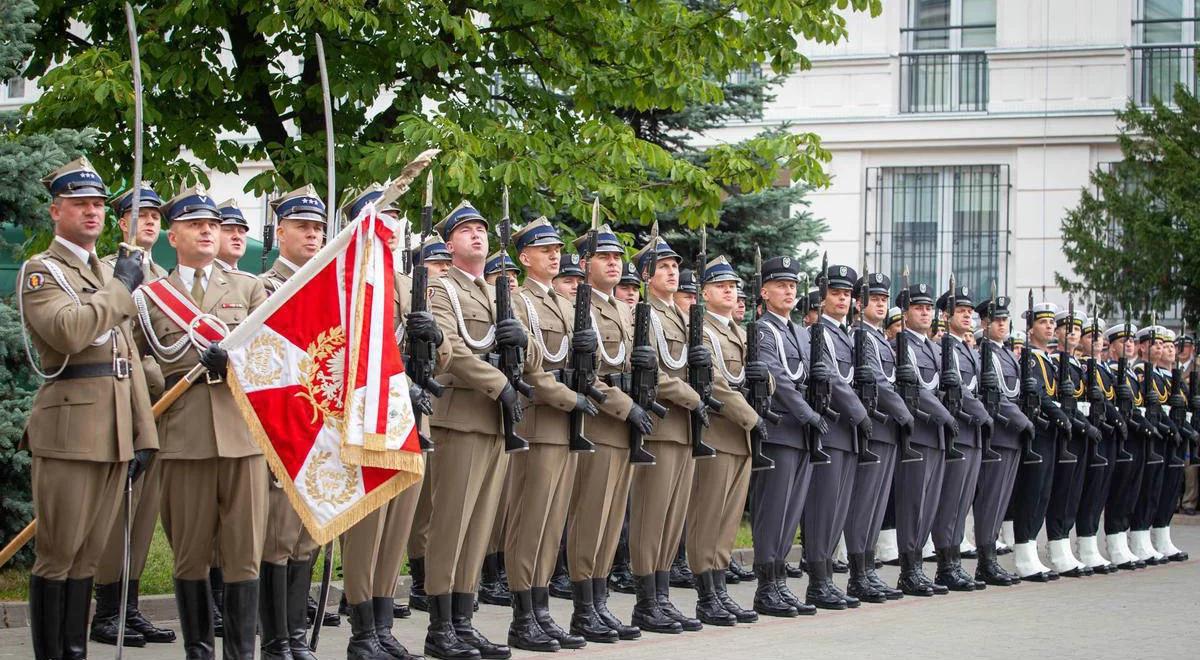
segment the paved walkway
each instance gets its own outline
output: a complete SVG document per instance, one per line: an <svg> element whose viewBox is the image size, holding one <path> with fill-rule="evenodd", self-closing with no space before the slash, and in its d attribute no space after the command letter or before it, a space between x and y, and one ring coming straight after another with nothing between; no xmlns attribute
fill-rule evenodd
<svg viewBox="0 0 1200 660"><path fill-rule="evenodd" d="M1191 551L1193 559L1184 563L1082 579L1063 579L1051 584L1024 584L1009 588L990 587L979 593L949 595L930 599L909 598L883 605L866 604L856 610L789 619L764 619L761 623L671 636L645 634L642 640L611 645L592 644L580 651L559 651L557 658L646 658L656 660L675 658L860 658L892 653L899 658L1002 658L1009 660L1035 656L1063 658L1196 658L1195 633L1200 604L1200 524L1180 524L1172 530L1176 545ZM0 629L0 659L32 659L27 628ZM510 611L485 605L476 616L477 627L494 640L504 640ZM350 628L345 620L340 627L323 630L319 655L330 660L343 658ZM426 618L418 611L414 618L397 621L394 634L416 652L421 649ZM182 646L178 643L125 650L128 660L174 660L182 657ZM614 594L609 604L619 616L627 617L633 605L633 596ZM552 598L553 614L562 625L569 621L570 602ZM746 606L752 601L753 585L731 585L733 596ZM674 600L684 610L694 607L694 593L675 589ZM114 648L92 644L88 649L93 660L110 658ZM898 569L886 566L881 574L893 582ZM518 652L513 657L532 658L541 654ZM802 593L803 584L792 581L794 590ZM1001 559L1011 569L1011 555ZM836 579L844 586L845 575Z"/></svg>

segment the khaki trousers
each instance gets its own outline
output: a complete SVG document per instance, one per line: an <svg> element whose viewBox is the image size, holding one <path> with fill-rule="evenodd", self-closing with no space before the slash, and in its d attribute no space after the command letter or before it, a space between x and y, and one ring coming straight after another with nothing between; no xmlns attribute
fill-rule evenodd
<svg viewBox="0 0 1200 660"><path fill-rule="evenodd" d="M35 539L36 558L32 571L34 575L51 580L81 579L93 576L110 534L122 496L129 463L94 462L46 458L33 456L31 478L34 513L37 520Z"/></svg>
<svg viewBox="0 0 1200 660"><path fill-rule="evenodd" d="M575 582L598 577L607 577L611 569L626 513L633 468L629 461L629 450L596 444L594 453L578 455L573 487L570 497L567 530L567 562L571 580Z"/></svg>
<svg viewBox="0 0 1200 660"><path fill-rule="evenodd" d="M421 558L425 557L429 530L432 518L431 495L431 487L434 461L433 457L436 452L426 453L426 465L425 474L420 486L420 490L408 539L408 557L413 558Z"/></svg>
<svg viewBox="0 0 1200 660"><path fill-rule="evenodd" d="M698 573L716 569L724 570L729 564L744 508L750 482L750 461L748 455L736 455L718 452L714 457L696 461L690 501L688 505L686 546L689 565L694 572Z"/></svg>
<svg viewBox="0 0 1200 660"><path fill-rule="evenodd" d="M431 472L431 509L436 512L431 521L426 548L426 592L431 596L455 592L466 593L476 591L483 558L486 551L509 458L504 452L502 438L496 435L455 431L435 426L431 431L437 449L429 455L435 467Z"/></svg>
<svg viewBox="0 0 1200 660"><path fill-rule="evenodd" d="M175 557L174 578L184 580L207 580L214 550L218 551L226 584L257 579L265 541L268 510L269 471L264 456L258 455L238 458L162 460L162 523Z"/></svg>
<svg viewBox="0 0 1200 660"><path fill-rule="evenodd" d="M656 571L668 571L678 549L692 487L695 461L691 456L691 445L673 442L646 442L646 449L656 456L656 465L635 468L631 483L629 536L632 570L635 575L649 575Z"/></svg>
<svg viewBox="0 0 1200 660"><path fill-rule="evenodd" d="M152 460L148 468L134 484L133 493L133 516L130 534L130 579L139 580L143 571L161 508L161 460ZM110 584L120 581L123 568L125 511L122 497L109 537L96 569L95 578L96 584Z"/></svg>
<svg viewBox="0 0 1200 660"><path fill-rule="evenodd" d="M503 548L509 587L514 591L525 591L535 586L547 586L553 574L571 497L571 488L576 470L576 455L569 452L567 445L531 444L529 451L518 453L510 458L508 474L507 521Z"/></svg>
<svg viewBox="0 0 1200 660"><path fill-rule="evenodd" d="M268 498L269 502L265 541L261 561L278 565L286 565L290 561L309 561L318 547L304 527L301 519L282 488L275 486L273 477Z"/></svg>
<svg viewBox="0 0 1200 660"><path fill-rule="evenodd" d="M417 483L410 486L384 505L358 522L342 536L342 560L344 580L344 590L348 603L355 605L374 597L394 597L395 589L421 488L421 484Z"/></svg>
<svg viewBox="0 0 1200 660"><path fill-rule="evenodd" d="M508 503L510 495L510 486L512 457L510 457L509 466L505 473L501 490L497 503L496 514L491 529L491 534L488 541L486 554L493 554L504 551L505 537L508 520ZM526 452L519 452L515 455L519 455Z"/></svg>

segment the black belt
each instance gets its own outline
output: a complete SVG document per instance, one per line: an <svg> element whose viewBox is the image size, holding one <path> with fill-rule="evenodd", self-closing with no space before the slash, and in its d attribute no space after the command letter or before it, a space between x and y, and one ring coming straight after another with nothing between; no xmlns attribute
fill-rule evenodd
<svg viewBox="0 0 1200 660"><path fill-rule="evenodd" d="M112 362L87 364L69 364L59 373L52 378L48 378L47 382L53 382L76 379L104 377L114 377L120 380L129 378L131 374L131 368L129 360L125 358L118 358Z"/></svg>
<svg viewBox="0 0 1200 660"><path fill-rule="evenodd" d="M175 385L185 378L188 372L178 372L164 378L164 386L165 390L169 390ZM223 378L207 375L212 372L205 372L206 378L197 378L193 384L198 384L203 383L213 385L223 382Z"/></svg>

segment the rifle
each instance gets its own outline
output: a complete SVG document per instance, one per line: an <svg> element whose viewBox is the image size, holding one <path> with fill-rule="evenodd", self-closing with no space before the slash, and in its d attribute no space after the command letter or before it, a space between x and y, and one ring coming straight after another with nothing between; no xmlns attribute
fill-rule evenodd
<svg viewBox="0 0 1200 660"><path fill-rule="evenodd" d="M1111 434L1115 429L1104 420L1104 409L1106 405L1106 400L1099 386L1099 376L1095 346L1099 330L1093 305L1092 314L1092 325L1091 330L1093 346L1085 377L1085 395L1088 399L1088 420L1091 425ZM1088 467L1104 467L1108 465L1108 461L1100 452L1099 443L1092 443Z"/></svg>
<svg viewBox="0 0 1200 660"><path fill-rule="evenodd" d="M651 252L645 274L641 283L641 296L635 308L635 315L633 344L634 350L650 347L650 317L651 309L648 300L648 282L655 275L657 264L658 225L655 221L650 238ZM631 370L629 395L639 407L656 415L661 419L667 415L667 409L656 401L658 378L658 370L656 364L653 368L640 368L634 365ZM630 463L636 465L654 465L656 460L654 455L645 450L641 430L630 425Z"/></svg>
<svg viewBox="0 0 1200 660"><path fill-rule="evenodd" d="M1064 331L1063 339L1059 345L1056 399L1065 413L1073 420L1077 409L1074 391L1074 383L1069 372L1070 362L1070 353L1068 347L1068 339L1074 325L1074 308L1073 295L1069 295L1068 306L1067 325ZM1067 437L1057 444L1058 448L1056 459L1058 463L1074 463L1078 458L1068 450L1067 442L1074 430L1067 430Z"/></svg>
<svg viewBox="0 0 1200 660"><path fill-rule="evenodd" d="M1026 316L1026 345L1022 352L1020 360L1020 392L1018 400L1018 404L1023 413L1039 428L1045 429L1049 427L1050 422L1041 413L1041 404L1039 394L1035 388L1028 388L1027 384L1032 377L1032 368L1033 352L1029 337L1032 335L1034 298L1032 289L1029 289ZM1031 433L1022 446L1022 464L1037 464L1042 462L1042 457L1034 451L1032 445L1034 439Z"/></svg>
<svg viewBox="0 0 1200 660"><path fill-rule="evenodd" d="M714 411L719 411L724 403L713 398L713 369L710 363L706 368L689 363L687 370L688 385L698 394L701 400L701 405L689 412L689 422L693 458L710 458L716 455L716 450L703 442L705 426L704 408ZM703 345L703 333L706 307L702 294L696 297L696 302L692 304L689 310L688 352ZM706 228L702 227L696 268L699 281L702 284L706 265Z"/></svg>
<svg viewBox="0 0 1200 660"><path fill-rule="evenodd" d="M410 247L410 232L409 223L404 222L401 232L400 243L402 247L401 258L401 271L407 274L411 273L412 263L412 257Z"/></svg>
<svg viewBox="0 0 1200 660"><path fill-rule="evenodd" d="M941 337L941 359L939 381L940 400L953 419L968 423L962 410L962 393L961 374L954 365L954 339L948 331ZM952 462L966 459L965 455L953 447L957 434L947 433L945 462ZM952 272L949 279L949 297L947 303L947 309L952 316L956 308L955 281Z"/></svg>
<svg viewBox="0 0 1200 660"><path fill-rule="evenodd" d="M514 389L527 398L532 398L533 388L524 381L522 377L524 362L524 348L517 346L499 347L497 358L497 366ZM517 403L513 408L502 404L503 428L506 453L529 450L529 443L517 433L515 428L519 419L519 411L515 408L521 404ZM514 317L511 305L511 291L503 273L495 288L496 323L507 321ZM501 259L508 254L512 232L509 211L509 192L506 184L502 195L503 215L499 226Z"/></svg>
<svg viewBox="0 0 1200 660"><path fill-rule="evenodd" d="M761 303L761 251L756 247L754 273L751 281L750 304L746 306L750 330L747 334L745 355L747 364L759 361L760 341L755 323L758 308ZM771 394L768 380L751 379L748 375L745 379L745 396L760 418L771 424L778 424L781 419L780 415L771 409ZM762 453L763 443L766 439L766 431L762 425L757 425L750 431L751 472L774 469L776 463Z"/></svg>
<svg viewBox="0 0 1200 660"><path fill-rule="evenodd" d="M1169 410L1168 416L1170 420L1177 428L1175 441L1172 445L1171 461L1167 466L1172 467L1179 467L1186 464L1180 450L1185 444L1184 438L1191 436L1184 429L1187 425L1187 411L1185 407L1172 404ZM1183 396L1182 369L1176 353L1171 375L1172 381L1170 399L1176 401L1180 400Z"/></svg>
<svg viewBox="0 0 1200 660"><path fill-rule="evenodd" d="M1163 456L1154 453L1152 440L1157 437L1161 437L1161 433L1158 428L1156 422L1151 419L1152 406L1151 401L1155 401L1154 410L1159 405L1157 395L1153 393L1151 380L1153 376L1148 353L1143 364L1143 374L1139 385L1142 396L1143 410L1143 419L1146 425L1148 435L1146 449L1147 456L1146 460L1147 464L1159 464L1163 462Z"/></svg>
<svg viewBox="0 0 1200 660"><path fill-rule="evenodd" d="M906 266L902 274L902 289L899 302L902 310L900 331L896 336L896 369L895 388L911 414L926 424L930 419L930 414L920 409L919 398L919 389L921 385L915 380L909 377L916 367L911 364L911 357L908 344L909 339L905 317L909 304L909 272ZM900 463L924 461L923 455L911 446L911 435L904 427L899 428Z"/></svg>
<svg viewBox="0 0 1200 660"><path fill-rule="evenodd" d="M1008 424L1008 420L1000 413L1000 400L1001 394L998 380L1004 376L994 366L994 347L985 327L984 333L980 342L980 373L978 381L978 396L983 404L985 409L992 418L995 424ZM982 439L982 455L981 462L985 463L994 462L1001 460L1001 455L992 448L992 431L985 427L981 429ZM996 298L996 285L993 279L991 286L987 317L989 323L994 317ZM996 381L990 386L986 386L982 371L992 367L996 373Z"/></svg>
<svg viewBox="0 0 1200 660"><path fill-rule="evenodd" d="M1114 382L1114 401L1118 414L1127 421L1124 434L1118 434L1117 458L1118 462L1128 462L1133 460L1133 455L1125 449L1125 443L1128 439L1128 431L1132 417L1134 401L1132 391L1127 382L1129 374L1127 357L1124 344L1118 359L1117 371ZM1127 312L1124 328L1125 340L1127 344L1132 341L1130 320ZM1127 390L1128 396L1124 395Z"/></svg>
<svg viewBox="0 0 1200 660"><path fill-rule="evenodd" d="M806 391L806 399L812 409L831 423L835 423L840 417L840 413L832 408L832 385L829 378L818 378L810 367ZM821 323L817 322L810 327L810 363L815 364L824 361L824 352L826 348L824 333L825 329ZM810 464L815 465L828 464L832 460L824 450L819 434L809 428L809 444ZM827 252L822 257L821 270L817 277L817 285L820 297L823 301L827 290L827 275L828 265Z"/></svg>
<svg viewBox="0 0 1200 660"><path fill-rule="evenodd" d="M884 424L889 417L878 410L878 387L872 368L866 361L866 352L867 342L874 342L867 335L867 331L863 323L863 316L860 312L855 326L854 339L854 366L853 387L870 418ZM861 438L856 431L855 436L857 459L858 464L876 464L880 462L880 457L869 449L869 440ZM859 303L865 307L869 299L869 272L864 265L863 283L860 292ZM848 313L849 317L848 321L853 322L854 312L854 305L852 300Z"/></svg>
<svg viewBox="0 0 1200 660"><path fill-rule="evenodd" d="M407 346L405 358L406 373L413 382L435 397L440 397L444 391L443 386L436 381L433 374L436 362L436 347L433 342L415 337L412 333L407 333ZM427 311L428 291L428 270L423 261L421 251L417 250L412 257L412 289L409 307L410 313L418 313ZM427 174L424 204L421 213L421 232L422 244L432 229L433 195L433 179L432 170ZM413 413L422 451L434 451L433 443L425 434L420 432L422 412L414 408ZM409 253L406 244L404 253Z"/></svg>
<svg viewBox="0 0 1200 660"><path fill-rule="evenodd" d="M593 203L592 224L580 253L585 275L577 288L574 306L573 333L586 332L591 329L591 311L592 289L588 277L590 258L595 254L598 237L600 199L598 194ZM584 394L598 403L604 403L607 396L595 387L596 371L596 356L594 350L576 350L572 348L567 367L564 371L564 380L575 392ZM569 450L573 452L594 452L594 444L584 436L584 421L585 415L582 411L572 410L569 415L570 434L569 439Z"/></svg>

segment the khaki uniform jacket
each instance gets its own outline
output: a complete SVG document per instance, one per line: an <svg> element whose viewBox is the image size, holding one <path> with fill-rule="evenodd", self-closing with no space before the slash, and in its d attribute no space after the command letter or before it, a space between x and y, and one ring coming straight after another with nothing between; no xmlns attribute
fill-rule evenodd
<svg viewBox="0 0 1200 660"><path fill-rule="evenodd" d="M159 447L144 374L136 365L141 361L129 322L138 313L129 290L112 276L112 267L101 264L102 279L65 246L54 240L47 250L31 259L23 270L22 302L32 344L43 370L51 374L69 358L70 365L111 364L113 360L113 338L95 347L90 342L114 328L117 356L132 362L131 378L119 380L111 376L43 382L34 398L23 445L36 457L102 462L121 462L131 460L134 451ZM77 305L45 266L46 261L54 262L81 303Z"/></svg>
<svg viewBox="0 0 1200 660"><path fill-rule="evenodd" d="M725 371L734 376L744 376L746 334L743 328L735 323L725 324L712 314L706 313L704 340L712 355L713 363L713 397L724 404L719 412L710 411L710 427L704 432L704 443L721 452L736 455L749 455L750 430L757 424L758 415L738 390L724 377ZM724 362L724 372L717 363L718 354ZM716 346L713 341L714 334L717 340Z"/></svg>
<svg viewBox="0 0 1200 660"><path fill-rule="evenodd" d="M295 274L295 270L278 258L269 270L256 277L262 281L268 296L275 293L283 284Z"/></svg>
<svg viewBox="0 0 1200 660"><path fill-rule="evenodd" d="M515 314L530 331L531 342L536 344L543 357L542 369L530 375L527 382L534 387L533 405L526 408L523 418L517 428L518 433L530 443L567 445L569 440L569 412L576 406L577 395L568 385L561 382L554 372L567 368L570 355L569 346L574 317L572 302L552 289L527 279L514 294L512 302ZM549 353L558 353L565 346L567 350L562 359L556 362L548 362ZM529 313L530 305L537 319L536 330ZM537 337L540 329L540 343Z"/></svg>
<svg viewBox="0 0 1200 660"><path fill-rule="evenodd" d="M625 421L634 403L631 397L622 389L604 383L603 377L612 374L628 374L630 367L629 362L632 349L633 327L632 312L627 305L610 294L607 301L601 299L601 295L593 289L592 302L593 315L599 344L608 356L616 358L624 347L624 360L616 365L609 364L599 355L597 389L606 395L604 403L596 404L602 414L590 420L585 420L585 435L592 443L620 448L629 448L629 427Z"/></svg>
<svg viewBox="0 0 1200 660"><path fill-rule="evenodd" d="M164 459L188 459L237 458L262 454L237 407L227 382L208 385L202 377L166 410L158 421L162 446L160 457ZM213 315L228 325L231 330L244 321L249 313L265 302L267 295L262 282L250 274L224 270L213 264L204 297L197 305L201 312ZM144 333L153 332L161 345L171 345L187 334L151 301L147 299L150 327L141 324L140 347L148 352L147 338ZM164 378L169 381L176 376L182 377L199 362L199 352L189 345L177 362L161 362ZM166 279L167 283L185 296L190 297L176 269Z"/></svg>
<svg viewBox="0 0 1200 660"><path fill-rule="evenodd" d="M460 331L459 318L452 304L448 288L455 292L461 313L462 325L473 340L480 340L495 324L494 287L485 283L482 277L474 281L460 269L452 267L445 275L430 283L430 309L444 335L444 340L438 351L437 379L445 388L443 395L435 400L431 426L472 433L498 435L503 431L498 397L508 383L503 373L486 361L487 352L495 350L493 345L476 350L467 345ZM542 357L531 339L526 345L524 373L530 377L540 370Z"/></svg>
<svg viewBox="0 0 1200 660"><path fill-rule="evenodd" d="M160 366L153 356L143 352L141 362L146 380L151 402L155 401L162 395L165 390L164 380ZM149 259L148 252L144 257L144 282L150 282L167 276L169 272L161 266ZM115 253L102 258L103 262L111 266L115 265L117 254Z"/></svg>
<svg viewBox="0 0 1200 660"><path fill-rule="evenodd" d="M657 394L657 401L669 410L666 417L655 421L654 432L645 437L646 441L690 443L690 429L688 412L700 406L700 396L686 384L686 364L678 370L670 370L666 365L652 323L651 342L659 353L659 363L660 367ZM667 350L675 358L687 355L688 321L678 307L666 303L651 294L650 299L652 310L660 320Z"/></svg>

